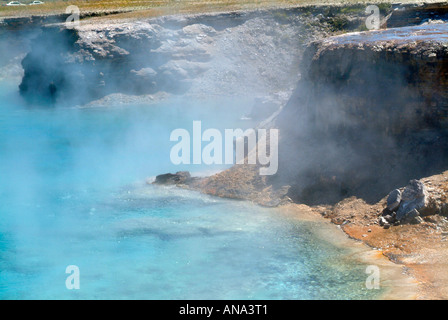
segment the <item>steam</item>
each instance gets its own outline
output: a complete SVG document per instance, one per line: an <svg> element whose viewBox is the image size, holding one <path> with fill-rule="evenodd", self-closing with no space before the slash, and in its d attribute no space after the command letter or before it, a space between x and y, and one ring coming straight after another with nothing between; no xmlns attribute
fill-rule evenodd
<svg viewBox="0 0 448 320"><path fill-rule="evenodd" d="M447 158L446 131L442 129L421 93L416 76L412 62L402 62L400 52L394 52L396 56L378 53L368 48L357 50L355 46L363 42L355 34L354 46L350 45L350 36L339 41L349 43L330 50L321 49L325 43L316 43L308 48L302 63L303 77L288 104L275 121L281 132L280 173L271 179L274 184L291 186L289 195L296 201L310 204L335 203L349 196L357 196L374 204L395 188L405 185L410 179L425 177L447 169ZM435 82L433 90L438 90Z"/></svg>
<svg viewBox="0 0 448 320"><path fill-rule="evenodd" d="M38 35L29 39L29 50L22 62L25 73L19 88L22 97L30 108L51 108L49 115L57 137L62 134L68 146L67 162L63 167L64 174L77 173L77 189L82 190L90 187L117 186L128 181L175 170L198 171L198 166L173 166L169 158L171 145L168 134L176 128L189 128L194 120L201 120L205 128L215 128L223 132L240 128L244 130L257 126L253 121L241 121L242 116L257 110L256 99L285 88L285 82L292 88L298 77L296 60L299 55L304 32L300 19L293 12L261 11L247 14L214 15L201 19L190 17L185 19L163 18L111 26L113 27L82 25L77 29L69 29L56 25L44 27ZM109 110L80 110L72 108L88 103L91 108L105 96ZM162 103L149 103L152 94L166 92L173 97ZM121 98L133 97L133 104L142 106L119 110L122 101L113 101L114 97ZM288 36L285 41L279 41L279 35L286 32ZM260 25L270 26L260 31ZM44 146L55 142L44 141ZM57 184L62 188L64 179ZM296 24L285 24L293 20ZM43 153L52 151L41 149ZM229 166L216 166L221 169Z"/></svg>
<svg viewBox="0 0 448 320"><path fill-rule="evenodd" d="M162 149L171 147L168 133L176 128L190 128L193 121L201 120L206 127L223 129L250 128L254 123L242 125L239 119L249 111L256 98L288 90L298 84L288 104L271 122L263 122L265 126L280 130L278 173L269 180L277 186L291 185L291 197L298 201L310 203L335 202L349 195L356 195L370 201L376 201L391 189L406 183L408 179L424 175L445 167L441 156L427 154L430 148L423 148L425 137L413 144L412 138L402 137L409 132L403 126L414 123L415 115L392 111L413 101L401 97L415 97L409 87L410 68L393 62L365 65L366 58L347 56L344 50L320 58L316 63L311 60L315 47L311 46L305 54L302 65L297 63L307 40L314 38L306 19L314 19L299 16L300 10L274 10L184 18L168 17L123 24L110 27L82 25L72 31L58 26L43 28L42 34L31 43L31 48L23 63L25 74L19 91L31 106L40 105L58 108L78 106L115 93L141 98L141 105L147 105L147 97L162 92L179 99L169 101L179 113L161 122L140 119L140 110L130 117L126 129L112 146L106 143L109 136L98 132L79 143L79 154L75 154L77 170L90 167L102 177L97 180L112 184L124 181L126 175L133 176L155 174L173 169L167 150L162 154L168 165L154 170L149 169L153 155L149 152L156 144ZM217 125L219 110L206 108L210 101L220 101L215 96L226 96L225 102L216 107L228 112L233 104L242 106L227 118L226 126ZM188 100L197 98L202 109L195 118ZM83 112L68 112L69 117L83 117ZM176 121L182 117L189 118L190 122ZM153 128L158 128L163 137L153 132ZM299 72L303 79L298 83ZM187 166L175 169L192 169Z"/></svg>

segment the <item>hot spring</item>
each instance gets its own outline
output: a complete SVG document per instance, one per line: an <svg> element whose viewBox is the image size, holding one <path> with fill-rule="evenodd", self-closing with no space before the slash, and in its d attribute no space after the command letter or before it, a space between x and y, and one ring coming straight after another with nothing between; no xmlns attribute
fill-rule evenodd
<svg viewBox="0 0 448 320"><path fill-rule="evenodd" d="M351 249L338 247L316 234L321 222L301 221L283 216L273 209L267 209L245 202L214 198L195 192L173 187L157 187L145 184L145 179L161 173L185 170L207 174L226 167L193 166L179 167L170 163L170 132L177 128L190 128L193 120L201 119L204 126L222 128L238 126L244 129L255 125L249 121L236 121L249 103L243 100L193 101L172 100L157 104L85 109L73 108L34 109L26 106L19 97L17 83L1 82L0 90L0 299L362 299L378 298L383 290L366 290L366 266L353 257ZM65 283L68 276L65 271L70 264L80 269L80 290L67 290Z"/></svg>

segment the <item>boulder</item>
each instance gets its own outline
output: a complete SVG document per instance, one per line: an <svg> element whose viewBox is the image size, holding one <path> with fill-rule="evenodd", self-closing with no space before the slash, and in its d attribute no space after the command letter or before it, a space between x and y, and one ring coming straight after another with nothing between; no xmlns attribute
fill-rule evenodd
<svg viewBox="0 0 448 320"><path fill-rule="evenodd" d="M407 186L402 191L398 189L393 190L389 195L387 199L387 206L384 210L383 213L378 222L380 226L387 227L391 225L410 224L419 224L423 222L421 215L429 205L429 195L426 187L420 180L411 180Z"/></svg>
<svg viewBox="0 0 448 320"><path fill-rule="evenodd" d="M174 185L185 184L191 180L191 176L189 172L187 171L182 171L174 174L170 173L163 174L157 176L155 181L153 182L154 184L165 185Z"/></svg>
<svg viewBox="0 0 448 320"><path fill-rule="evenodd" d="M417 180L411 180L404 190L402 194L402 199L399 207L397 213L397 217L396 217L398 221L407 220L409 215L415 215L414 210L418 212L426 206L428 200L427 193L425 185L421 182Z"/></svg>
<svg viewBox="0 0 448 320"><path fill-rule="evenodd" d="M406 224L419 224L423 222L423 220L420 216L420 214L417 209L413 209L411 212L407 213L405 217L402 219L401 223Z"/></svg>
<svg viewBox="0 0 448 320"><path fill-rule="evenodd" d="M400 190L398 189L396 189L391 192L390 193L387 200L387 209L390 211L395 211L399 206L402 199L402 195Z"/></svg>

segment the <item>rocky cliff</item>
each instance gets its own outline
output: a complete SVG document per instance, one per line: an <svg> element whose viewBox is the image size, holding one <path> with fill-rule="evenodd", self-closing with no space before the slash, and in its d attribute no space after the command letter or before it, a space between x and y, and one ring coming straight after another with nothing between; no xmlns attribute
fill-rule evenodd
<svg viewBox="0 0 448 320"><path fill-rule="evenodd" d="M62 25L50 25L43 28L43 32L31 42L31 49L22 63L25 74L20 88L22 95L32 103L44 104L49 101L60 103L82 104L112 93L123 93L133 95L140 95L166 92L175 94L214 95L247 95L247 91L253 95L292 90L299 76L299 62L305 43L325 36L332 30L330 21L321 23L317 13L304 15L306 8L270 10L187 16L175 16L127 21L118 20L82 21L80 26L71 30Z"/></svg>
<svg viewBox="0 0 448 320"><path fill-rule="evenodd" d="M330 34L364 28L365 16L364 6L344 7L314 7L169 17L128 21L108 19L101 21L82 21L81 26L73 30L57 24L44 27L40 35L31 40L29 52L23 60L24 75L20 87L22 95L32 103L82 104L116 92L137 96L159 92L205 96L226 95L258 96L296 89L287 105L261 125L280 128L279 173L271 177L258 177L254 167L234 168L208 180L204 187L206 192L223 196L253 198L259 202L275 204L286 194L295 201L309 203L337 202L346 196L356 195L374 203L392 189L405 184L411 179L437 173L446 168L447 64L447 24L433 22L433 18L442 21L446 14L446 4L434 7L426 5L388 6L382 15L388 26L426 21L424 25L326 37ZM262 117L268 116L272 111L269 107Z"/></svg>
<svg viewBox="0 0 448 320"><path fill-rule="evenodd" d="M21 54L28 53L22 64L24 72L21 88L22 95L32 104L45 104L49 102L83 104L113 93L119 93L137 96L162 92L178 94L213 95L245 95L249 92L255 96L264 95L281 91L288 92L293 89L300 75L300 61L306 44L310 41L324 38L334 33L365 29L365 4L344 6L314 6L278 9L247 11L126 20L114 19L113 12L105 19L82 17L80 26L72 30L65 27L65 15L41 17L7 18L0 21L0 41L3 33L19 32L33 30L33 36L17 37L26 39L26 47ZM384 25L393 26L445 18L447 5L388 5L381 5L381 17Z"/></svg>
<svg viewBox="0 0 448 320"><path fill-rule="evenodd" d="M235 167L208 180L204 188L207 193L232 196L249 193L252 200L269 205L281 202L282 195L286 195L296 202L310 204L333 204L349 196L357 196L374 204L391 190L405 184L411 179L420 178L444 171L448 166L447 96L448 74L448 24L438 23L376 31L352 33L328 38L311 43L305 51L301 65L302 77L289 102L279 114L264 125L280 129L279 156L279 171L275 176L254 178L257 168L248 165L245 169ZM251 192L248 186L257 186L258 192Z"/></svg>
<svg viewBox="0 0 448 320"><path fill-rule="evenodd" d="M305 52L302 64L303 78L292 98L275 124L281 129L284 143L279 161L283 171L273 181L290 181L292 186L291 197L314 204L326 200L330 201L350 195L355 195L371 201L376 201L391 188L406 183L411 177L418 178L446 170L448 145L447 134L448 99L447 91L448 79L448 24L441 23L343 35L312 43Z"/></svg>

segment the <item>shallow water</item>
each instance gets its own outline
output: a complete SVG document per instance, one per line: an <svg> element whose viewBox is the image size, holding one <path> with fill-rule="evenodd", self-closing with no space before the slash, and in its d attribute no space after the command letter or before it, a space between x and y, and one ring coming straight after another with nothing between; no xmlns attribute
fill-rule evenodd
<svg viewBox="0 0 448 320"><path fill-rule="evenodd" d="M353 299L378 297L380 292L365 289L365 266L350 257L351 250L339 248L316 236L313 230L319 227L319 223L290 220L266 209L240 201L223 200L180 189L145 186L143 179L160 173L181 170L199 171L222 169L218 167L175 167L169 161L169 133L176 128L190 128L193 120L202 119L204 127L222 128L238 126L242 128L253 126L250 122L235 121L244 111L247 101L195 102L185 106L178 100L151 106L136 106L124 108L72 109L28 109L18 96L15 84L0 83L0 299L290 299ZM65 270L70 264L80 267L81 290L67 290Z"/></svg>
<svg viewBox="0 0 448 320"><path fill-rule="evenodd" d="M387 29L374 31L349 33L337 38L336 40L340 44L351 44L358 45L361 43L371 43L381 41L385 41L404 42L409 43L422 41L431 42L448 42L448 23L441 23L439 24L430 24L404 27ZM335 39L332 39L328 41L335 41Z"/></svg>

